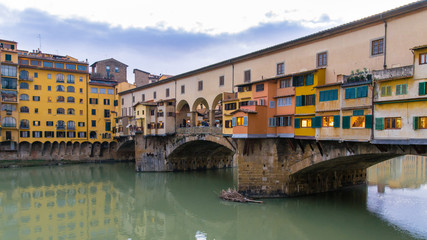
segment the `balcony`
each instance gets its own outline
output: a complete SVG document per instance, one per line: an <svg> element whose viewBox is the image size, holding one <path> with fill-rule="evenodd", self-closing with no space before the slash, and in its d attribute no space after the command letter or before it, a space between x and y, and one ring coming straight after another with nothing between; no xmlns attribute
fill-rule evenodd
<svg viewBox="0 0 427 240"><path fill-rule="evenodd" d="M372 73L369 73L367 69L365 69L362 71L356 70L356 72L352 71L351 75L347 75L343 76L343 85L356 85L366 83L371 83L372 81Z"/></svg>
<svg viewBox="0 0 427 240"><path fill-rule="evenodd" d="M3 123L2 126L2 128L16 128L16 124L14 123Z"/></svg>
<svg viewBox="0 0 427 240"><path fill-rule="evenodd" d="M57 126L56 129L59 130L65 130L65 126Z"/></svg>
<svg viewBox="0 0 427 240"><path fill-rule="evenodd" d="M2 136L2 141L12 141L15 139L12 137L8 137L4 136L3 138Z"/></svg>
<svg viewBox="0 0 427 240"><path fill-rule="evenodd" d="M67 130L75 130L76 129L75 126L67 126Z"/></svg>
<svg viewBox="0 0 427 240"><path fill-rule="evenodd" d="M30 129L29 125L20 125L20 129Z"/></svg>
<svg viewBox="0 0 427 240"><path fill-rule="evenodd" d="M25 76L21 76L20 74L19 79L21 81L33 81L33 77Z"/></svg>
<svg viewBox="0 0 427 240"><path fill-rule="evenodd" d="M408 78L413 77L413 65L409 65L409 66L400 67L387 69L381 70L377 70L373 71L373 76L375 80L388 80L397 79Z"/></svg>

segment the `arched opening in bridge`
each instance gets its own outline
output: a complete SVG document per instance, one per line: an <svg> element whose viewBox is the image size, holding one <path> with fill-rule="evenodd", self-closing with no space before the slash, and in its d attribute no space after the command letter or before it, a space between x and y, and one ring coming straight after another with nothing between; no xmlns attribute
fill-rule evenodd
<svg viewBox="0 0 427 240"><path fill-rule="evenodd" d="M195 100L195 101L192 108L192 112L194 115L194 126L202 126L206 127L211 125L209 117L210 115L210 110L208 102L203 98L199 98Z"/></svg>
<svg viewBox="0 0 427 240"><path fill-rule="evenodd" d="M119 160L135 160L135 141L133 140L128 140L124 142L120 142L118 148L117 148L116 144L111 145L116 149L117 149L116 154L116 159Z"/></svg>
<svg viewBox="0 0 427 240"><path fill-rule="evenodd" d="M172 170L186 170L209 169L213 169L230 167L233 165L232 163L234 152L233 150L221 144L215 142L203 140L196 140L185 143L173 150L173 151L167 158L168 164L171 164Z"/></svg>
<svg viewBox="0 0 427 240"><path fill-rule="evenodd" d="M176 110L176 122L177 128L181 128L190 127L191 125L191 117L190 108L188 102L184 100L181 100L178 104Z"/></svg>
<svg viewBox="0 0 427 240"><path fill-rule="evenodd" d="M212 123L211 126L222 127L222 94L220 94L216 96L212 104L212 109L210 113L210 118Z"/></svg>

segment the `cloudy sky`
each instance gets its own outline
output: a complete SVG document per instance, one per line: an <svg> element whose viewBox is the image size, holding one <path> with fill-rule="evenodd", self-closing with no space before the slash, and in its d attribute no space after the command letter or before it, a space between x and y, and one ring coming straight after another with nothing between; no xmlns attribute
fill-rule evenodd
<svg viewBox="0 0 427 240"><path fill-rule="evenodd" d="M47 0L0 0L0 38L17 41L19 49L30 50L40 48L44 52L72 56L82 60L88 59L89 63L112 57L129 65L129 73L136 68L156 74L170 74L175 75L287 41L368 16L413 2L413 0L374 1L370 0L348 1L325 0L321 1L315 0L296 1L280 0L247 1L237 0L217 0L213 1L199 0L123 0L119 1L77 0L69 1ZM133 83L133 75L129 74L127 79Z"/></svg>

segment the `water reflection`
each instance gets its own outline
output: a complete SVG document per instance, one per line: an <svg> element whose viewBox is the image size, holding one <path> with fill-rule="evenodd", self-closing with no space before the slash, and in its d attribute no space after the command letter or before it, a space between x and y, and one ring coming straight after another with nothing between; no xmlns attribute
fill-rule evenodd
<svg viewBox="0 0 427 240"><path fill-rule="evenodd" d="M241 204L222 201L217 197L221 189L236 185L236 179L232 169L214 171L167 173L135 173L132 164L103 164L15 169L0 169L0 239L169 239L323 239L412 239L414 235L425 237L422 232L405 227L406 222L394 222L388 219L383 212L400 213L393 210L393 201L396 197L382 201L373 196L370 188L363 186L339 192L315 195L301 198L281 199L267 199L264 204ZM419 195L408 198L413 202ZM376 186L372 186L376 193Z"/></svg>

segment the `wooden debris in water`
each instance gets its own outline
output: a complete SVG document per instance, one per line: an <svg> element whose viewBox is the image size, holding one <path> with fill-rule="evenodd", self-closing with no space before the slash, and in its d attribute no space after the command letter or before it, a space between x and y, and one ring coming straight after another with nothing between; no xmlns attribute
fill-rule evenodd
<svg viewBox="0 0 427 240"><path fill-rule="evenodd" d="M253 203L263 203L263 201L258 201L250 199L249 199L245 197L239 193L234 189L227 188L229 189L225 190L222 190L221 193L220 198L222 198L224 200L237 202L248 203L246 202Z"/></svg>

